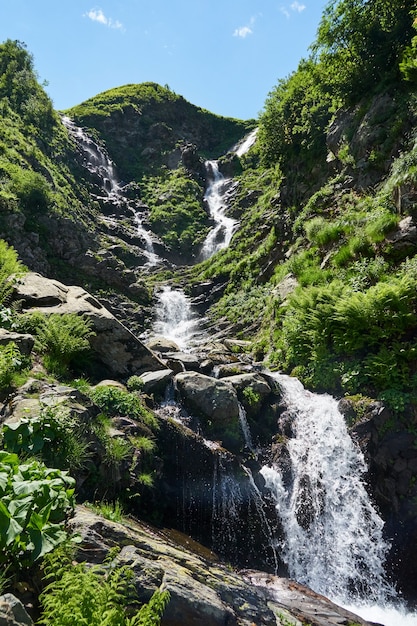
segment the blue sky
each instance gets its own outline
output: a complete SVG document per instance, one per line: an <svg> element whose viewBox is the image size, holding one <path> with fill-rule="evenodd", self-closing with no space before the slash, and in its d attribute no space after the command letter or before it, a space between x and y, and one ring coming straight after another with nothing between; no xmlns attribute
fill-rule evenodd
<svg viewBox="0 0 417 626"><path fill-rule="evenodd" d="M327 1L319 0L104 0L95 4L93 0L0 0L0 42L10 39L23 41L34 57L35 67L41 81L48 81L47 90L57 110L66 109L108 89L126 84L151 81L166 85L191 102L217 114L245 119L256 117L262 109L267 95L280 79L288 76L308 53L308 49L315 37L320 18Z"/></svg>

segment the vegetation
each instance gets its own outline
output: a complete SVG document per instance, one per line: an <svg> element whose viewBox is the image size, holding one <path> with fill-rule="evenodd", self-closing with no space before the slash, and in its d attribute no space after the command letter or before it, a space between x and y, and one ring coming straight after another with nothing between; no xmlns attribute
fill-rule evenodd
<svg viewBox="0 0 417 626"><path fill-rule="evenodd" d="M93 626L158 626L169 599L169 593L161 589L156 590L148 603L139 608L133 608L135 601L135 591L132 581L133 571L127 566L118 566L114 560L115 553L110 553L105 565L88 567L83 563L73 564L70 551L61 549L49 556L44 566L45 576L47 584L41 596L42 614L38 624L45 626L81 626L86 624ZM128 605L132 608L129 614Z"/></svg>
<svg viewBox="0 0 417 626"><path fill-rule="evenodd" d="M143 196L150 208L149 222L152 229L175 254L181 254L190 259L196 251L199 244L203 242L208 231L208 217L203 205L203 191L201 185L187 174L184 168L180 168L168 173L163 176L147 179L143 185L144 189Z"/></svg>
<svg viewBox="0 0 417 626"><path fill-rule="evenodd" d="M9 574L16 575L20 569L28 567L68 538L65 529L65 521L74 506L74 479L59 470L47 468L43 463L35 460L24 462L20 461L17 455L0 449L0 562L9 566Z"/></svg>

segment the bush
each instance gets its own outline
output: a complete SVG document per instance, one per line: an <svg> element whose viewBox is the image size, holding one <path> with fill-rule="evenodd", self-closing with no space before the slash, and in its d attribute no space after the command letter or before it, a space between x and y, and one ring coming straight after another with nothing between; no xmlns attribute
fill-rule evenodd
<svg viewBox="0 0 417 626"><path fill-rule="evenodd" d="M12 292L15 278L24 273L26 269L19 260L16 251L3 240L0 239L0 304L5 303L9 294Z"/></svg>
<svg viewBox="0 0 417 626"><path fill-rule="evenodd" d="M20 462L17 455L3 450L0 454L0 563L11 564L15 571L31 565L66 539L65 520L74 507L74 479L57 469L49 469L42 463L36 460L25 463Z"/></svg>
<svg viewBox="0 0 417 626"><path fill-rule="evenodd" d="M34 320L36 329L37 347L44 355L44 364L50 372L58 376L64 377L68 375L71 369L79 365L86 357L90 349L89 338L95 334L91 327L91 321L76 314L70 313L65 315L55 314L40 317L35 315Z"/></svg>
<svg viewBox="0 0 417 626"><path fill-rule="evenodd" d="M47 558L45 569L47 585L41 595L42 614L38 624L46 626L158 626L169 599L169 592L159 589L155 591L149 602L136 611L132 617L128 617L128 606L135 602L135 590L132 583L133 571L127 566L116 566L112 560L114 555L110 553L107 562L100 566L87 567L84 563L74 565L70 553L61 550Z"/></svg>
<svg viewBox="0 0 417 626"><path fill-rule="evenodd" d="M21 382L23 369L24 370L28 363L28 358L22 355L14 342L10 342L9 344L0 347L0 391L7 391L12 387L16 386Z"/></svg>
<svg viewBox="0 0 417 626"><path fill-rule="evenodd" d="M110 416L114 416L118 415L127 416L142 422L154 430L158 427L158 422L154 416L143 404L141 400L136 393L130 393L120 388L112 386L103 385L97 387L90 392L91 399L105 412Z"/></svg>

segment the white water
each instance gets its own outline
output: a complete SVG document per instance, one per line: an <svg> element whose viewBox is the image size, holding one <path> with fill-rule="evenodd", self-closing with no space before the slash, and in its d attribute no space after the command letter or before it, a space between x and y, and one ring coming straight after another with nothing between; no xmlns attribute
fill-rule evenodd
<svg viewBox="0 0 417 626"><path fill-rule="evenodd" d="M84 166L92 173L98 176L102 181L102 186L108 197L113 197L114 201L118 199L120 188L117 180L113 163L103 149L88 136L83 129L79 127L67 116L62 116L63 123L76 140L81 149L84 154L85 159Z"/></svg>
<svg viewBox="0 0 417 626"><path fill-rule="evenodd" d="M153 330L153 334L162 336L175 342L181 350L187 350L192 342L200 332L199 324L200 320L193 312L189 298L179 289L175 290L168 286L164 286L157 295L158 301L156 307L156 318Z"/></svg>
<svg viewBox="0 0 417 626"><path fill-rule="evenodd" d="M364 487L363 478L366 468L362 453L350 438L343 417L338 410L336 400L329 396L313 394L305 390L298 380L287 376L275 375L282 390L287 419L291 420L293 435L287 442L291 468L263 467L261 472L276 501L276 508L284 529L285 539L281 547L282 555L288 566L291 577L367 619L378 621L386 626L417 625L416 615L406 616L394 605L396 593L384 577L384 562L389 545L383 540L383 522L371 502Z"/></svg>
<svg viewBox="0 0 417 626"><path fill-rule="evenodd" d="M145 248L143 252L148 260L147 265L152 267L160 263L162 260L155 252L153 240L149 232L143 227L142 222L142 218L139 212L135 212L135 222L137 226L137 232L144 242Z"/></svg>
<svg viewBox="0 0 417 626"><path fill-rule="evenodd" d="M62 121L68 130L75 139L84 155L84 166L101 181L101 185L107 199L116 206L122 204L125 200L122 189L117 178L114 165L104 150L87 135L83 129L79 127L67 116L63 116ZM144 242L145 249L142 251L147 259L146 266L154 266L163 261L155 252L151 234L142 226L142 219L138 211L134 211L134 218L137 225L137 233Z"/></svg>
<svg viewBox="0 0 417 626"><path fill-rule="evenodd" d="M224 214L227 206L224 200L224 193L226 185L230 182L230 179L226 179L220 172L216 161L207 161L205 165L210 181L204 197L209 209L209 213L215 224L207 236L200 253L201 260L205 260L209 258L218 251L228 246L238 222Z"/></svg>
<svg viewBox="0 0 417 626"><path fill-rule="evenodd" d="M247 136L232 149L232 153L233 151L239 157L243 156L254 144L257 138L258 128L253 129Z"/></svg>

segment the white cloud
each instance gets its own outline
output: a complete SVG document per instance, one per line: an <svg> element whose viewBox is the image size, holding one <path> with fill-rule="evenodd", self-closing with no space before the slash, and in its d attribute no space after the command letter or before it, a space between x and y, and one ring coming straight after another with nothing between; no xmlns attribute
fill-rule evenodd
<svg viewBox="0 0 417 626"><path fill-rule="evenodd" d="M306 9L306 5L302 4L301 4L296 0L291 4L291 9L296 12L300 13Z"/></svg>
<svg viewBox="0 0 417 626"><path fill-rule="evenodd" d="M291 16L291 12L300 13L302 12L306 9L306 5L299 2L297 1L299 0L294 0L290 6L282 6L281 5L280 10L285 16L288 20Z"/></svg>
<svg viewBox="0 0 417 626"><path fill-rule="evenodd" d="M245 38L247 35L252 34L253 31L252 30L249 26L238 27L234 32L233 35L234 36L242 38Z"/></svg>
<svg viewBox="0 0 417 626"><path fill-rule="evenodd" d="M235 29L233 36L243 38L247 37L249 35L253 34L253 30L252 28L255 22L256 17L251 17L249 24Z"/></svg>
<svg viewBox="0 0 417 626"><path fill-rule="evenodd" d="M121 22L117 20L114 20L111 18L106 17L101 9L92 9L84 15L93 21L94 21L104 25L110 28L123 30L123 26Z"/></svg>

